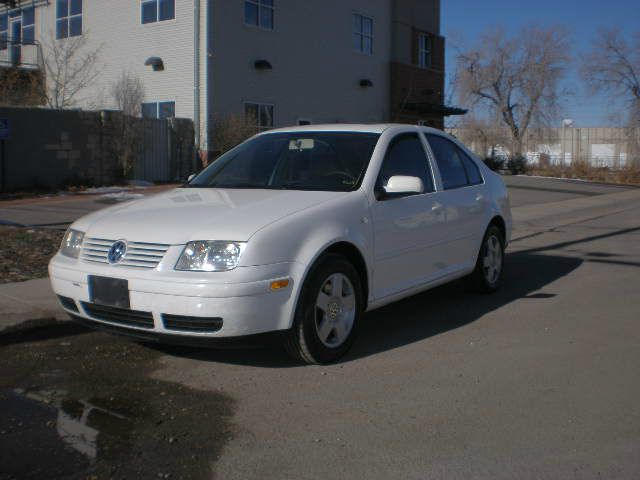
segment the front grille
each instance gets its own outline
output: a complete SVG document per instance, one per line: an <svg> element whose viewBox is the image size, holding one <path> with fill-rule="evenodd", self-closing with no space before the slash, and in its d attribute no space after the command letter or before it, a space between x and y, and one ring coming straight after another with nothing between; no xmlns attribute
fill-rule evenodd
<svg viewBox="0 0 640 480"><path fill-rule="evenodd" d="M59 301L64 308L71 311L78 312L78 309L76 304L74 300L68 297L61 296L59 295L58 297Z"/></svg>
<svg viewBox="0 0 640 480"><path fill-rule="evenodd" d="M156 268L164 256L170 245L162 244L138 242L127 242L127 247L125 255L116 265L121 266L133 267L151 269ZM107 239L95 238L86 238L83 243L81 257L85 261L97 263L108 264L108 253L111 247L117 241Z"/></svg>
<svg viewBox="0 0 640 480"><path fill-rule="evenodd" d="M151 312L144 312L94 304L82 302L82 306L86 313L94 319L101 320L128 326L152 329L154 326L153 316Z"/></svg>
<svg viewBox="0 0 640 480"><path fill-rule="evenodd" d="M223 319L218 317L197 317L163 314L162 318L164 326L167 330L183 331L188 332L215 332L221 330L223 323Z"/></svg>

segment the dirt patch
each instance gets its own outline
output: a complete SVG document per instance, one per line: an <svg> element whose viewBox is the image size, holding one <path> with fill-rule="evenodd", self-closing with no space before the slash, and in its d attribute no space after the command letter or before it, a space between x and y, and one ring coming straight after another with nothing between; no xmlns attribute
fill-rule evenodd
<svg viewBox="0 0 640 480"><path fill-rule="evenodd" d="M127 478L211 478L211 466L219 456L224 445L233 436L230 423L235 403L224 394L196 391L180 385L150 378L150 374L158 367L159 352L129 341L95 332L82 331L70 337L10 344L0 348L0 449L0 478L89 478L96 479Z"/></svg>
<svg viewBox="0 0 640 480"><path fill-rule="evenodd" d="M46 229L22 228L5 226L0 226L0 237L2 241L0 245L0 283L18 282L38 278L46 277L48 274L47 270L48 262L58 249L64 233L62 230Z"/></svg>

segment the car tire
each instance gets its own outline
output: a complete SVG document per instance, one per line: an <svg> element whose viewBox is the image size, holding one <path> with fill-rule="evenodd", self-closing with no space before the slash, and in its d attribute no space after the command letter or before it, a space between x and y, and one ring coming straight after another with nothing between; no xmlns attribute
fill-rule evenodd
<svg viewBox="0 0 640 480"><path fill-rule="evenodd" d="M481 293L492 293L499 289L502 279L504 267L504 249L505 242L503 233L496 225L490 225L485 233L473 273L469 277L469 282L472 289Z"/></svg>
<svg viewBox="0 0 640 480"><path fill-rule="evenodd" d="M363 312L364 303L361 282L358 273L351 263L342 256L334 254L328 254L321 257L311 269L303 285L297 304L293 327L288 333L285 343L286 350L295 360L310 364L324 364L336 361L348 351L354 341Z"/></svg>

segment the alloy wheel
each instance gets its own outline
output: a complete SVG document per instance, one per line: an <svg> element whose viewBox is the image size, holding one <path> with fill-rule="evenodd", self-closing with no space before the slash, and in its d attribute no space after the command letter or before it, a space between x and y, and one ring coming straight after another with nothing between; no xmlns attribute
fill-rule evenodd
<svg viewBox="0 0 640 480"><path fill-rule="evenodd" d="M491 285L495 284L499 277L502 269L503 258L502 245L499 238L495 235L492 235L487 238L485 245L485 254L483 260L483 269L486 281Z"/></svg>
<svg viewBox="0 0 640 480"><path fill-rule="evenodd" d="M332 348L336 348L342 345L347 339L352 329L356 315L356 297L353 285L347 276L341 273L336 273L331 275L323 282L317 297L316 303L315 324L318 337L325 346Z"/></svg>

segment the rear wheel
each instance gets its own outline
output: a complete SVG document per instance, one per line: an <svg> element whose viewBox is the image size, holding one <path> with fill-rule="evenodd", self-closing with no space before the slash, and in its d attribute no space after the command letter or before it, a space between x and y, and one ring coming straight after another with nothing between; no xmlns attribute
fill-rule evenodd
<svg viewBox="0 0 640 480"><path fill-rule="evenodd" d="M486 231L480 251L477 260L474 272L470 276L470 281L474 289L483 293L490 293L496 291L499 287L501 282L504 263L504 237L501 230L493 224Z"/></svg>
<svg viewBox="0 0 640 480"><path fill-rule="evenodd" d="M297 360L313 364L330 363L340 358L347 352L354 340L363 309L363 303L361 283L357 271L343 256L328 254L320 259L312 269L303 286L296 310L294 324L285 343L286 350Z"/></svg>

